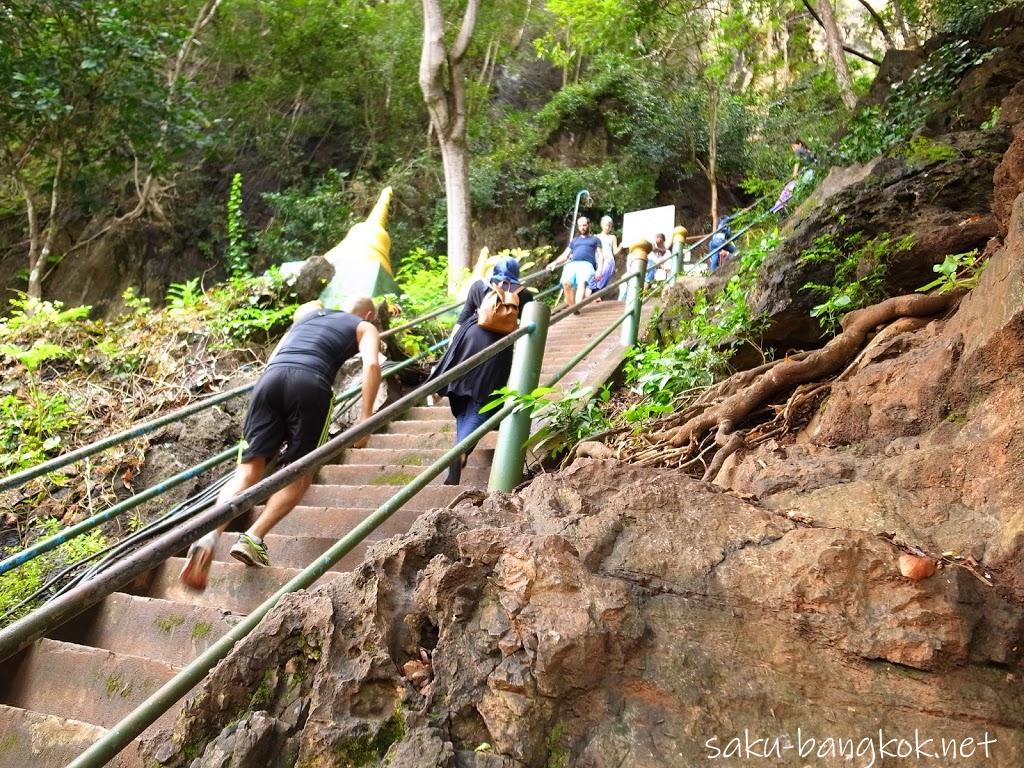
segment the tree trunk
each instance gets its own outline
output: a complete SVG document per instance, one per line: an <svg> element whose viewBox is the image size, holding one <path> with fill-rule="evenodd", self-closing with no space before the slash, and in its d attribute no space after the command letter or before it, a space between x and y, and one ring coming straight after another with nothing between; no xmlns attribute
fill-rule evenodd
<svg viewBox="0 0 1024 768"><path fill-rule="evenodd" d="M709 145L707 174L710 186L710 209L712 220L712 231L716 228L719 220L718 211L717 166L717 128L720 100L719 95L716 91L712 98L712 106L709 123Z"/></svg>
<svg viewBox="0 0 1024 768"><path fill-rule="evenodd" d="M900 29L906 46L913 48L919 48L919 42L915 34L912 29L908 24L902 10L899 0L892 0L894 16Z"/></svg>
<svg viewBox="0 0 1024 768"><path fill-rule="evenodd" d="M16 182L25 201L29 235L29 242L28 263L29 267L28 296L37 299L41 298L40 281L40 272L37 266L39 250L40 250L38 216L31 192L21 179L16 176ZM36 295L32 296L34 290Z"/></svg>
<svg viewBox="0 0 1024 768"><path fill-rule="evenodd" d="M835 70L837 82L843 102L851 111L855 108L857 99L853 90L851 74L844 55L844 43L838 27L830 0L817 0L817 11L824 29L829 51Z"/></svg>
<svg viewBox="0 0 1024 768"><path fill-rule="evenodd" d="M480 0L468 0L458 37L449 50L445 40L445 24L441 0L423 0L424 32L419 75L420 86L441 151L446 183L449 291L454 292L466 270L470 269L470 239L469 162L466 140L465 74L463 61L474 30Z"/></svg>
<svg viewBox="0 0 1024 768"><path fill-rule="evenodd" d="M448 249L449 256L448 271L449 290L453 291L462 281L471 267L469 251L471 210L469 190L469 164L467 147L464 138L459 140L441 138L439 142L444 169L447 206L447 217ZM453 243L465 244L465 259L458 261L452 258L454 252Z"/></svg>

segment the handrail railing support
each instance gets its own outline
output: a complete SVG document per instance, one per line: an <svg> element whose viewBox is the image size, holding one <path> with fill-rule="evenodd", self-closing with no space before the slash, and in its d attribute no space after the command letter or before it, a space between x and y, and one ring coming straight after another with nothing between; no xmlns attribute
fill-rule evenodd
<svg viewBox="0 0 1024 768"><path fill-rule="evenodd" d="M688 258L689 252L685 243L687 232L686 228L682 226L677 226L673 231L671 270L668 281L668 285L673 285L679 277L682 272L685 253Z"/></svg>
<svg viewBox="0 0 1024 768"><path fill-rule="evenodd" d="M532 301L523 308L523 323L533 323L536 330L516 341L508 387L520 393L529 393L538 386L550 318L550 308L542 302ZM488 486L489 491L511 491L521 480L526 451L525 445L530 433L531 417L526 409L512 412L501 423Z"/></svg>
<svg viewBox="0 0 1024 768"><path fill-rule="evenodd" d="M636 276L631 287L631 291L627 293L626 300L631 306L631 316L624 324L621 338L622 346L631 347L635 345L639 336L642 310L642 294L646 276L648 256L652 249L652 244L646 240L641 240L631 245L627 262L627 271L637 271Z"/></svg>

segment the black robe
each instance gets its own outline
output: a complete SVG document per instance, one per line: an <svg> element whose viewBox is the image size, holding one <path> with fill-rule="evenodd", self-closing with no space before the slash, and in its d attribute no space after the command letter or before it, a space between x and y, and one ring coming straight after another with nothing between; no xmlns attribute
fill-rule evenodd
<svg viewBox="0 0 1024 768"><path fill-rule="evenodd" d="M504 334L493 332L479 327L477 310L489 290L488 284L481 280L471 286L465 304L458 320L459 327L441 360L431 374L431 379L436 378L465 360L503 338ZM511 368L513 349L509 347L441 389L438 394L444 396L456 395L466 397L483 404L491 401L493 391L507 384ZM519 293L520 309L534 297L525 289Z"/></svg>

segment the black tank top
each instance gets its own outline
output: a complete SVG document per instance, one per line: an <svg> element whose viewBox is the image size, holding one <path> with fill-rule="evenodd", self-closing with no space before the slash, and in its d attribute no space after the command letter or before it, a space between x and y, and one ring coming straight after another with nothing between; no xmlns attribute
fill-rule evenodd
<svg viewBox="0 0 1024 768"><path fill-rule="evenodd" d="M313 371L330 387L341 365L358 351L356 329L362 319L355 315L340 311L320 310L292 327L275 355L267 367L297 367Z"/></svg>

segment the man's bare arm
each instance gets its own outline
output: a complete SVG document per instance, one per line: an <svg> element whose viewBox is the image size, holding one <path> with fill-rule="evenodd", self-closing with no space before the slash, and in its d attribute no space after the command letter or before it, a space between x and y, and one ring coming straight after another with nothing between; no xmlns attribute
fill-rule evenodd
<svg viewBox="0 0 1024 768"><path fill-rule="evenodd" d="M381 368L379 360L380 348L380 336L375 326L368 322L364 321L357 326L356 332L360 355L362 362L362 397L361 420L365 421L373 415L373 408L379 389L381 381ZM370 436L366 436L355 443L354 447L359 448L365 446Z"/></svg>

